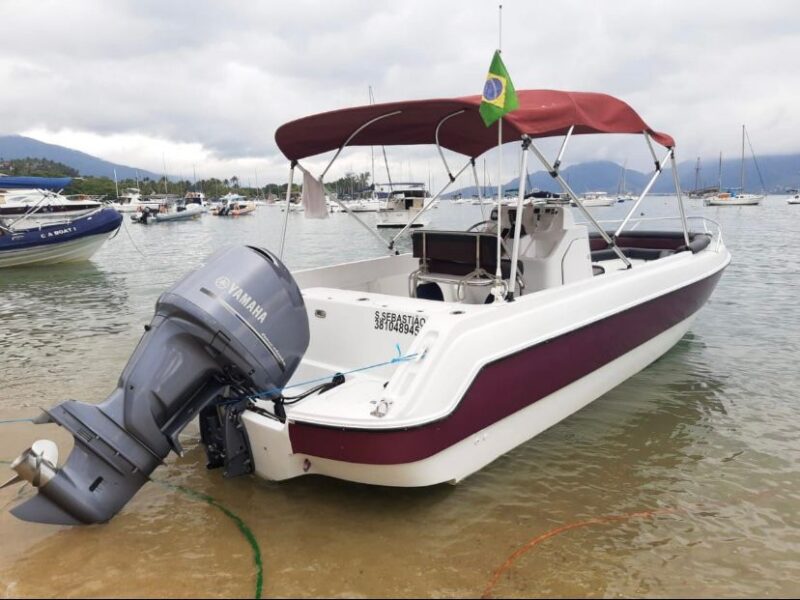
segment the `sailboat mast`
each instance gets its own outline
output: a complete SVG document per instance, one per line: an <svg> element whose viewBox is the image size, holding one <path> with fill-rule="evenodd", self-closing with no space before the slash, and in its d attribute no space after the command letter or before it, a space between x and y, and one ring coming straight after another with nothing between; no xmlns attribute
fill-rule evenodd
<svg viewBox="0 0 800 600"><path fill-rule="evenodd" d="M696 162L695 175L695 180L694 189L697 190L699 189L699 181L700 167L701 161L700 157L698 157Z"/></svg>
<svg viewBox="0 0 800 600"><path fill-rule="evenodd" d="M165 194L168 194L167 181L166 169L165 160L165 156L162 152L162 161L164 176L164 182Z"/></svg>
<svg viewBox="0 0 800 600"><path fill-rule="evenodd" d="M375 182L375 165L374 150L374 146L370 146L371 154L371 177L372 197L374 200L377 196L377 192ZM369 97L370 105L374 105L374 98L372 88L370 84L369 88Z"/></svg>
<svg viewBox="0 0 800 600"><path fill-rule="evenodd" d="M720 152L719 157L718 179L718 191L722 191L722 152Z"/></svg>
<svg viewBox="0 0 800 600"><path fill-rule="evenodd" d="M742 128L742 140L741 163L741 187L742 193L745 193L744 187L745 183L744 160L745 146L745 126L743 123Z"/></svg>

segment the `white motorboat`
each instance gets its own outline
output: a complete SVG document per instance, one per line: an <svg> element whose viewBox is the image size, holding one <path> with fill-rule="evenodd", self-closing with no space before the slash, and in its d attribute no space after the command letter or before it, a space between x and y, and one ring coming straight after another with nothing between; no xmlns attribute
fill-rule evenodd
<svg viewBox="0 0 800 600"><path fill-rule="evenodd" d="M614 206L617 202L617 198L613 196L609 196L605 191L596 191L592 192L588 192L582 196L582 202L584 207L603 207ZM575 205L574 201L572 205Z"/></svg>
<svg viewBox="0 0 800 600"><path fill-rule="evenodd" d="M373 212L378 212L381 207L381 201L377 198L362 198L360 199L352 200L346 203L347 206L350 212L356 213Z"/></svg>
<svg viewBox="0 0 800 600"><path fill-rule="evenodd" d="M56 222L81 216L98 209L103 206L102 197L91 197L83 195L67 197L59 193L43 189L12 189L0 189L0 218L12 221L26 217L24 222Z"/></svg>
<svg viewBox="0 0 800 600"><path fill-rule="evenodd" d="M279 256L260 248L237 246L222 250L160 297L155 316L110 397L99 405L69 401L47 410L44 419L65 426L76 437L72 456L58 468L57 453L32 446L12 465L19 477L39 485L39 494L11 511L22 519L53 523L106 522L138 491L171 449L180 451L179 433L197 414L211 467L224 467L226 476L251 473L276 481L312 474L371 484L408 487L458 482L578 410L649 365L682 339L731 260L718 229L707 219L691 231L684 211L671 136L652 130L626 103L604 94L529 90L517 92L520 108L502 117L505 139L521 144L520 188L515 206L495 204L491 218L465 231L413 230L411 253L397 254L394 246L407 227L388 241L357 216L353 216L386 250L386 256L292 272L280 262L285 251L303 253L282 235ZM485 152L495 147L497 131L484 125L479 113L480 96L371 105L315 115L282 125L275 137L293 172L307 158L336 150L332 163L350 145L432 144L466 156L464 166L452 172L445 161L448 181L430 202L434 202ZM678 229L642 230L632 220L641 198L612 232L601 227L561 175L558 167L573 134L640 134L656 162L649 186L669 162L675 182ZM529 155L534 154L596 231L574 222L567 202L561 199L525 200L525 175ZM538 138L564 135L557 161L549 161L537 145ZM666 149L662 159L655 154L656 143Z"/></svg>
<svg viewBox="0 0 800 600"><path fill-rule="evenodd" d="M800 204L800 194L797 194L792 197L787 199L787 203L790 204Z"/></svg>
<svg viewBox="0 0 800 600"><path fill-rule="evenodd" d="M386 199L380 201L380 205L377 224L377 228L403 228L407 227L418 228L427 225L427 221L419 218L430 202L430 196L427 191L424 183L410 182L400 182L391 184L377 184L375 190L386 195Z"/></svg>
<svg viewBox="0 0 800 600"><path fill-rule="evenodd" d="M117 199L113 204L114 208L120 212L127 213L133 213L138 212L145 208L155 211L159 209L163 202L159 199L148 200L148 201L142 199L142 195L139 188L132 187L124 189L122 194L119 195Z"/></svg>
<svg viewBox="0 0 800 600"><path fill-rule="evenodd" d="M211 210L211 214L215 216L241 216L255 212L256 208L255 203L247 200L245 196L233 193L228 193L220 198L219 200Z"/></svg>
<svg viewBox="0 0 800 600"><path fill-rule="evenodd" d="M205 194L201 191L187 191L183 199L183 205L187 207L193 205L199 206L203 212L209 212L209 203Z"/></svg>

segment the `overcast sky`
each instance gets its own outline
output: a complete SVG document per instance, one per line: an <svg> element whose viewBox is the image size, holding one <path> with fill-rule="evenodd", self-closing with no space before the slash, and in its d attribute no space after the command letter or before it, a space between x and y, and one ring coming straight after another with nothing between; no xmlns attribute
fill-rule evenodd
<svg viewBox="0 0 800 600"><path fill-rule="evenodd" d="M368 103L368 86L373 86L378 101L479 94L497 42L497 3L441 0L280 2L228 1L0 0L4 16L4 37L0 63L0 129L79 149L112 161L161 172L164 162L169 173L191 178L194 166L199 177L238 175L244 184L257 175L261 182L284 180L287 167L273 140L278 125L312 113ZM628 101L651 126L676 137L679 160L715 159L721 150L730 158L739 156L743 122L759 155L800 152L800 1L619 0L581 1L505 0L502 55L517 89L540 88L606 92ZM646 169L649 159L640 139L601 136L579 141L568 163L600 157ZM429 167L443 180L435 151L415 151L390 150L394 178L426 179ZM346 169L369 170L369 152L354 150L344 156L333 177Z"/></svg>

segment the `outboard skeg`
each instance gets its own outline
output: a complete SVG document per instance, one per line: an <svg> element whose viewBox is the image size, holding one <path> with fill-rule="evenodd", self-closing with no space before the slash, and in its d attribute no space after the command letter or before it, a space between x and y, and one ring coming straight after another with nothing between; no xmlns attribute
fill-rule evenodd
<svg viewBox="0 0 800 600"><path fill-rule="evenodd" d="M56 469L38 489L38 495L10 511L23 520L56 524L88 524L108 521L129 501L171 450L181 453L178 435L200 411L218 401L229 388L244 393L283 387L296 369L309 343L309 328L305 306L298 287L285 266L270 251L238 245L216 252L204 266L188 274L160 297L156 305L156 313L122 373L116 389L99 406L68 400L49 410L40 422L55 422L72 432L76 444L63 467Z"/></svg>

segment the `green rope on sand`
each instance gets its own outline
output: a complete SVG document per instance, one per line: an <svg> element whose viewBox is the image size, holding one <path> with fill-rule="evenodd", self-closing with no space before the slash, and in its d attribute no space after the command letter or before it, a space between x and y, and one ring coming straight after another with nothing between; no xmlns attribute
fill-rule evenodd
<svg viewBox="0 0 800 600"><path fill-rule="evenodd" d="M218 509L227 517L233 521L250 545L252 550L254 563L256 570L256 577L255 598L261 598L263 582L263 566L260 548L254 534L243 520L229 509L210 496L179 485L168 483L162 480L157 480L151 480L171 489L176 490L196 500L202 501Z"/></svg>

